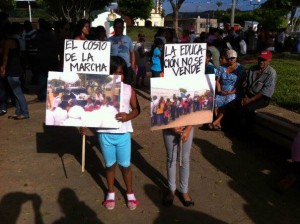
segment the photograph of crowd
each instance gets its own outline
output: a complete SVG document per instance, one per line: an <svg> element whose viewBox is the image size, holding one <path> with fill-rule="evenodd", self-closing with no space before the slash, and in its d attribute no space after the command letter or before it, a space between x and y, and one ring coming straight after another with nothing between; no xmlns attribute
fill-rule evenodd
<svg viewBox="0 0 300 224"><path fill-rule="evenodd" d="M156 130L169 128L190 125L194 125L208 123L212 122L213 115L214 93L215 80L213 75L196 75L191 78L191 76L187 76L164 78L151 78L151 130Z"/></svg>
<svg viewBox="0 0 300 224"><path fill-rule="evenodd" d="M84 127L107 128L120 128L121 123L116 120L115 116L120 110L121 95L122 87L121 76L117 75L105 75L83 74L60 72L49 72L48 79L46 109L46 125Z"/></svg>

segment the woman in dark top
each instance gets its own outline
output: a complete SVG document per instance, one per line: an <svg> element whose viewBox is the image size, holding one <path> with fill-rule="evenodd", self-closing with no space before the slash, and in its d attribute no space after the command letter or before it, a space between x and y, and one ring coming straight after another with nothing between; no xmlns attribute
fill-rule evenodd
<svg viewBox="0 0 300 224"><path fill-rule="evenodd" d="M29 113L27 105L26 99L22 91L20 77L23 73L20 56L20 48L19 43L17 39L13 38L13 36L16 32L15 27L13 24L9 26L8 38L4 41L3 52L3 57L2 64L0 68L0 74L3 78L6 76L9 84L14 94L16 102L16 110L14 115L8 117L16 120L29 119Z"/></svg>

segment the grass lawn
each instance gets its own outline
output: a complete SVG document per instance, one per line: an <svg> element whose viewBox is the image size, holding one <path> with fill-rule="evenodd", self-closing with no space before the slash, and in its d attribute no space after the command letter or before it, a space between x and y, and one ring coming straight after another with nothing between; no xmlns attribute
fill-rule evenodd
<svg viewBox="0 0 300 224"><path fill-rule="evenodd" d="M154 40L154 36L159 28L160 27L128 27L127 30L127 35L130 36L133 41L137 41L138 39L138 34L141 33L145 35L146 42L152 42Z"/></svg>
<svg viewBox="0 0 300 224"><path fill-rule="evenodd" d="M277 82L275 92L272 99L272 104L274 104L296 112L300 114L300 55L291 54L291 55L284 54L278 53L274 53L273 58L271 62L271 66L276 70L277 74ZM127 35L131 37L133 41L137 41L138 33L144 33L146 40L146 42L152 42L155 34L159 28L157 27L128 27L127 31ZM247 55L240 59L240 61L247 59L256 59L258 54L253 55ZM251 67L251 66L256 63L248 63L243 65L247 68Z"/></svg>

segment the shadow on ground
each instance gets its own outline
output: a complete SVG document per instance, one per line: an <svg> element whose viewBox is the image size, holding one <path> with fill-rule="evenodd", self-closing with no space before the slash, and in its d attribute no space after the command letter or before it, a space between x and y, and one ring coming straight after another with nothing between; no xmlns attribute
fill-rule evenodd
<svg viewBox="0 0 300 224"><path fill-rule="evenodd" d="M290 156L290 152L281 149L270 143L258 138L251 139L253 141L243 142L239 141L235 136L228 136L232 141L232 152L217 147L212 143L202 139L194 139L194 143L199 147L203 155L212 165L233 179L227 183L232 189L244 198L248 202L244 206L245 211L254 223L300 223L300 207L299 196L295 188L285 194L281 194L277 192L275 187L277 182L284 174L288 168L287 160Z"/></svg>
<svg viewBox="0 0 300 224"><path fill-rule="evenodd" d="M152 222L155 224L162 224L175 223L180 224L182 223L187 224L185 223L192 224L224 224L226 223L201 212L195 211L192 207L188 208L185 208L181 206L180 207L175 205L174 205L170 207L166 207L162 206L160 195L160 189L154 185L147 184L146 186L145 184L144 190L149 199L156 205L159 211L158 213L157 211L158 217Z"/></svg>
<svg viewBox="0 0 300 224"><path fill-rule="evenodd" d="M63 188L59 193L57 201L60 206L61 210L64 215L52 224L81 224L88 223L99 224L103 223L98 219L97 214L82 201L80 201L75 193L72 189L67 188ZM13 192L3 196L0 202L0 217L1 223L6 224L16 224L20 215L22 206L29 201L32 204L34 220L33 224L44 224L43 215L40 210L42 203L41 197L37 194L30 194L22 192Z"/></svg>

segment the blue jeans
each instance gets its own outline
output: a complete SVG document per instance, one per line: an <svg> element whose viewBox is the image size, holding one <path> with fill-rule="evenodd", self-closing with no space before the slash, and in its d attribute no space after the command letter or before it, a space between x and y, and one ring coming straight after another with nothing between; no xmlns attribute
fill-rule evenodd
<svg viewBox="0 0 300 224"><path fill-rule="evenodd" d="M169 129L163 129L163 137L166 150L167 154L167 169L168 183L170 191L176 191L176 178L177 162L179 155L180 139L180 135L176 134ZM179 188L178 190L182 193L188 193L188 186L190 171L190 155L192 146L194 129L192 129L189 136L188 140L182 144L182 166L179 166Z"/></svg>
<svg viewBox="0 0 300 224"><path fill-rule="evenodd" d="M15 114L19 116L20 115L22 115L26 117L29 117L29 113L27 105L26 99L22 91L20 79L19 77L7 77L9 85L10 85L15 97L16 101L16 109Z"/></svg>
<svg viewBox="0 0 300 224"><path fill-rule="evenodd" d="M0 112L3 111L7 111L7 106L6 101L7 99L6 94L5 79L1 77L0 78Z"/></svg>

